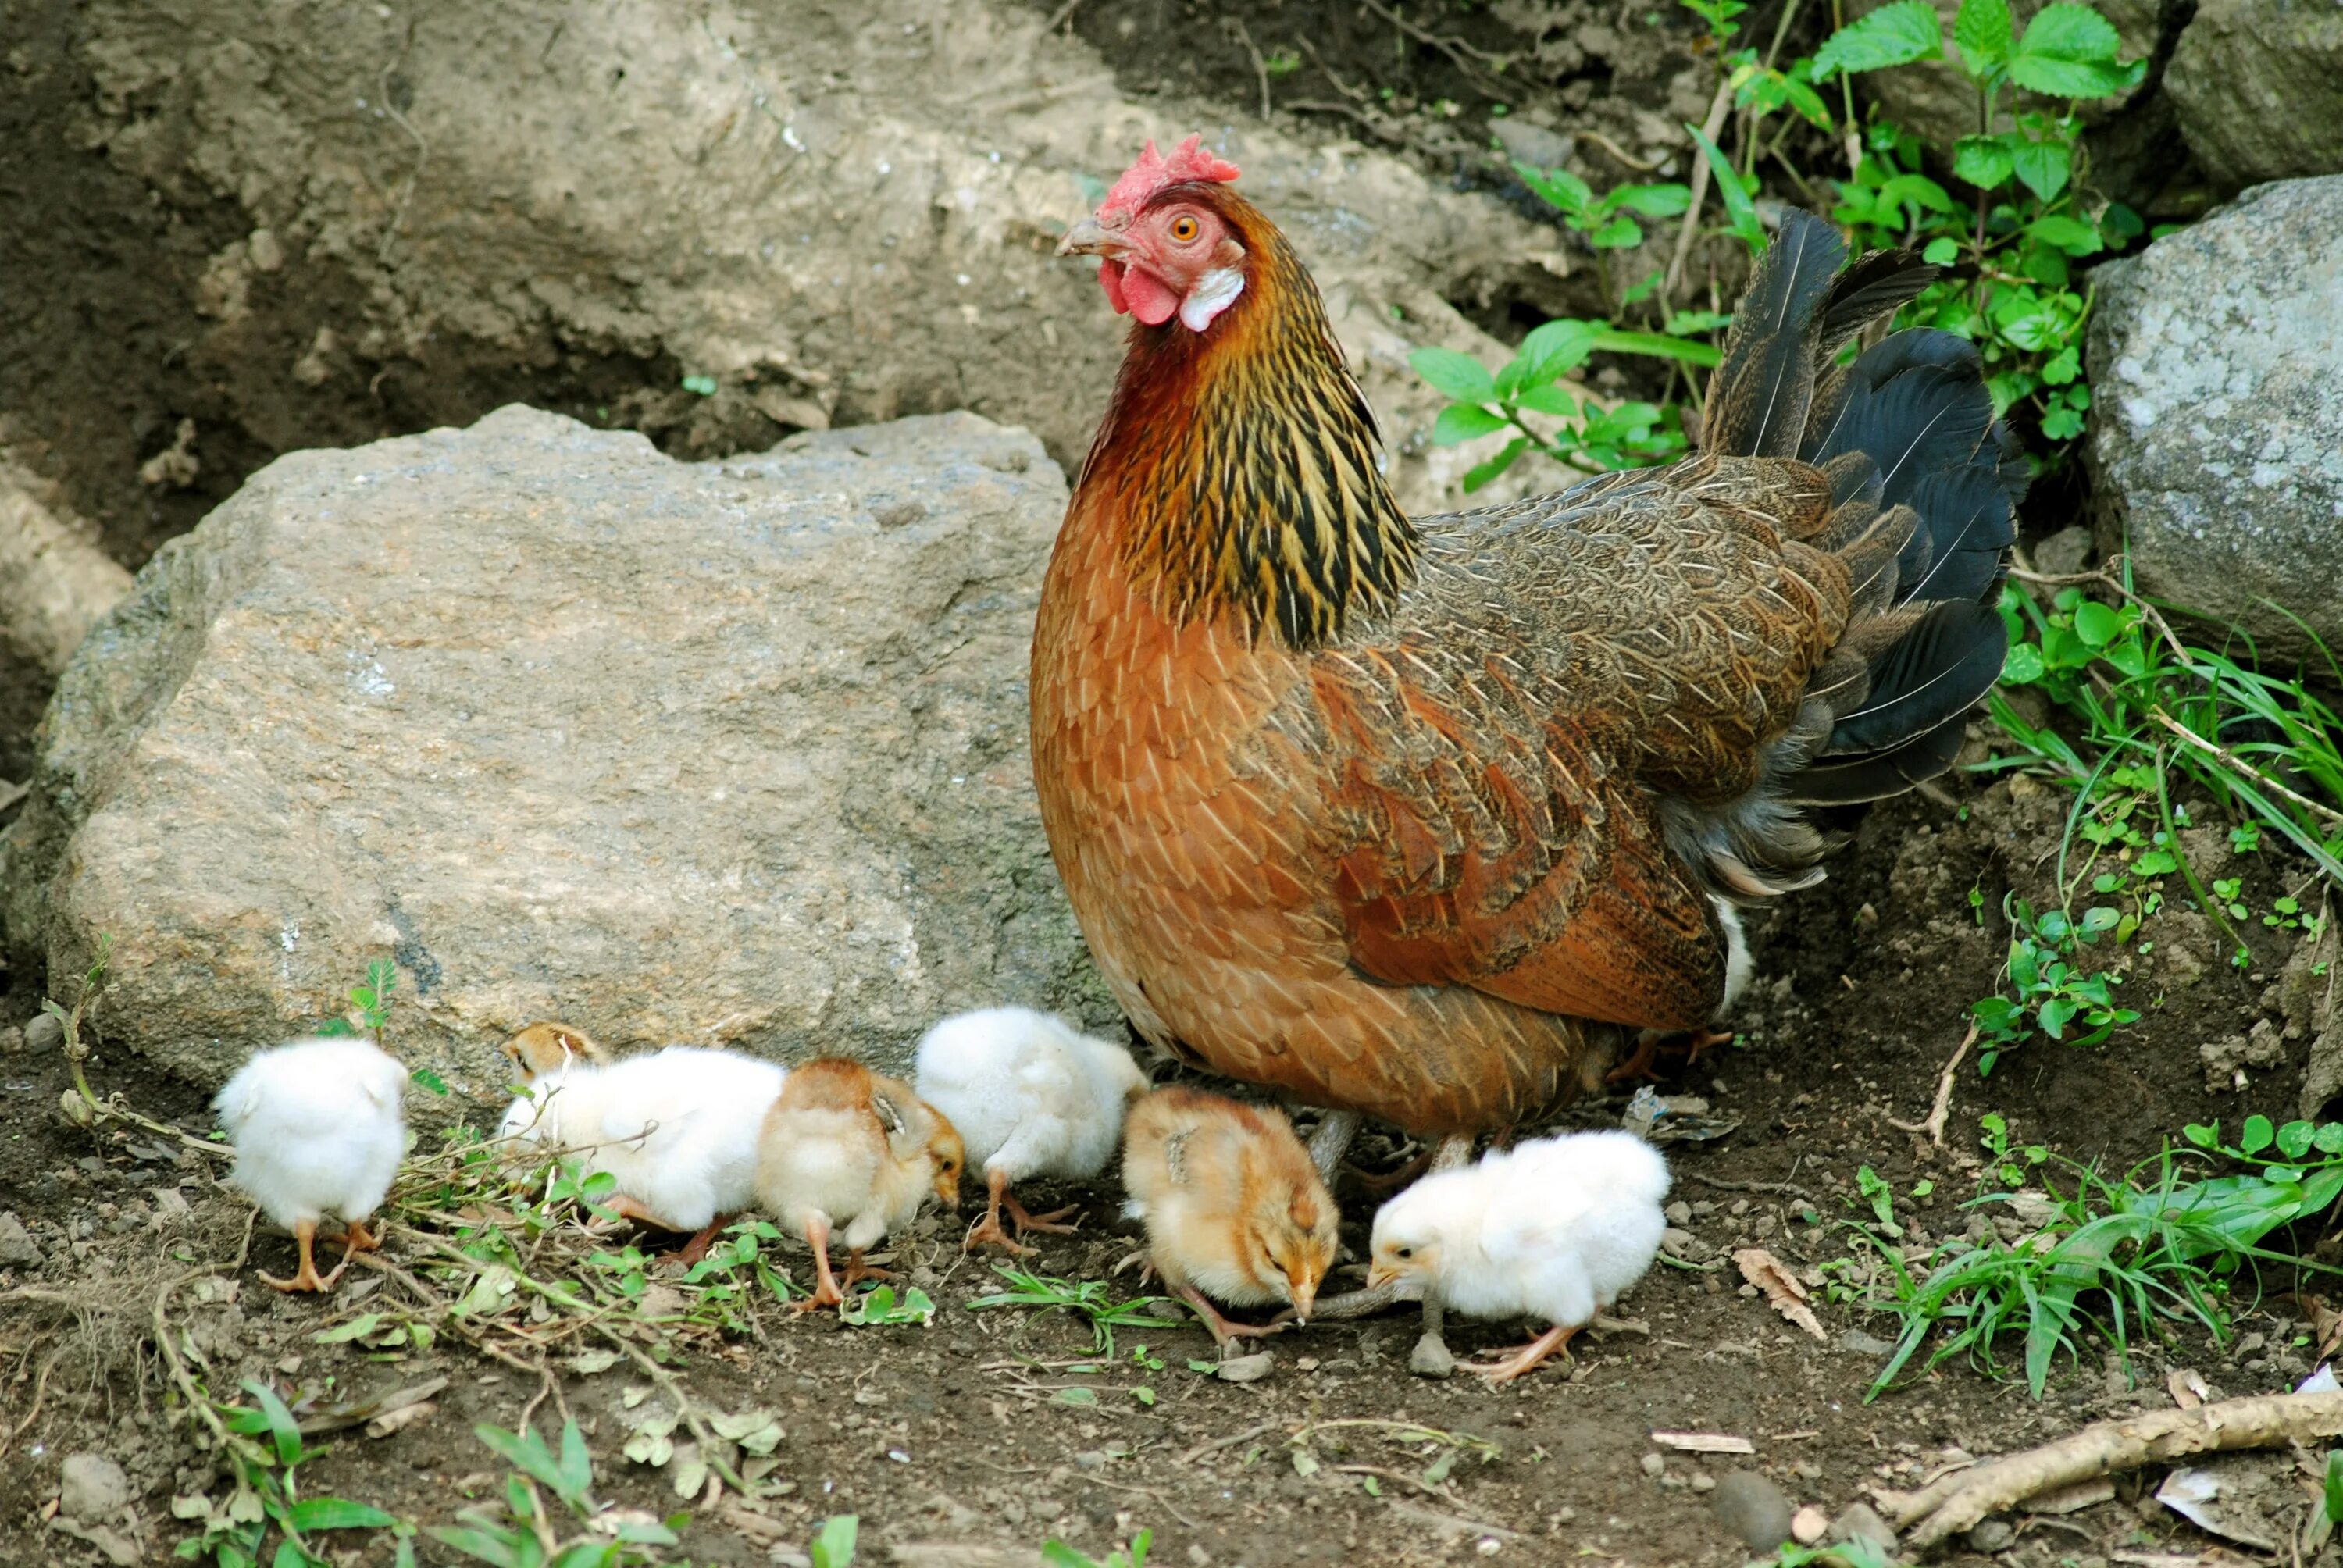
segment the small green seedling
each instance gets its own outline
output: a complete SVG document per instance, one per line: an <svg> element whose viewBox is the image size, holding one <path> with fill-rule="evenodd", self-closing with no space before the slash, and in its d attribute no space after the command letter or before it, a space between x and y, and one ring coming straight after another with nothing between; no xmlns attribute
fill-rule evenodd
<svg viewBox="0 0 2343 1568"><path fill-rule="evenodd" d="M925 1327L933 1321L937 1309L932 1300L918 1287L907 1287L899 1299L894 1288L882 1282L850 1298L840 1310L841 1322L856 1326L912 1325Z"/></svg>
<svg viewBox="0 0 2343 1568"><path fill-rule="evenodd" d="M1151 1531L1142 1529L1124 1548L1112 1551L1104 1561L1094 1559L1056 1539L1046 1541L1040 1549L1042 1561L1050 1568L1145 1568L1151 1542Z"/></svg>
<svg viewBox="0 0 2343 1568"><path fill-rule="evenodd" d="M810 1545L809 1553L813 1568L852 1568L856 1554L859 1528L859 1515L841 1515L826 1518Z"/></svg>
<svg viewBox="0 0 2343 1568"><path fill-rule="evenodd" d="M974 1299L968 1304L974 1312L1011 1306L1038 1312L1064 1311L1078 1313L1087 1321L1092 1332L1095 1353L1104 1358L1115 1355L1114 1328L1155 1324L1151 1304L1168 1298L1146 1296L1125 1302L1115 1302L1105 1282L1076 1282L1036 1275L1007 1264L996 1264L996 1271L1010 1282L1011 1290Z"/></svg>
<svg viewBox="0 0 2343 1568"><path fill-rule="evenodd" d="M185 1561L207 1561L220 1568L250 1568L265 1560L275 1568L326 1568L333 1560L312 1537L334 1531L390 1529L398 1522L378 1507L333 1497L300 1498L297 1469L325 1451L307 1449L296 1421L281 1398L264 1384L248 1379L240 1385L253 1404L214 1407L225 1440L220 1456L236 1481L231 1497L217 1503L199 1494L173 1499L174 1516L201 1523L200 1533L178 1543L174 1555ZM264 1560L263 1551L274 1531L277 1538L275 1552Z"/></svg>
<svg viewBox="0 0 2343 1568"><path fill-rule="evenodd" d="M675 1545L681 1515L669 1521L609 1513L592 1498L592 1462L583 1435L574 1419L565 1419L558 1454L528 1426L513 1432L485 1423L474 1427L475 1436L509 1465L501 1514L481 1506L458 1512L459 1524L430 1527L427 1533L442 1543L496 1568L634 1568L658 1560L647 1548ZM562 1542L546 1499L548 1492L586 1531Z"/></svg>

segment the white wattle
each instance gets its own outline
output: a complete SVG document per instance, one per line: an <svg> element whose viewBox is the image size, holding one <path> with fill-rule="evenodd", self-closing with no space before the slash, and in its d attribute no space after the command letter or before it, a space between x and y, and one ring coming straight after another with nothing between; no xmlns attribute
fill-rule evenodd
<svg viewBox="0 0 2343 1568"><path fill-rule="evenodd" d="M1182 301L1179 309L1180 319L1192 330L1201 333L1242 293L1245 279L1240 269L1223 266L1206 273Z"/></svg>

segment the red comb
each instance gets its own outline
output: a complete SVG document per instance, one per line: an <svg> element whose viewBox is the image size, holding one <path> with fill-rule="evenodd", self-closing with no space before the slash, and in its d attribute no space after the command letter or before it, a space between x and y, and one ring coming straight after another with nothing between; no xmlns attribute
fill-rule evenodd
<svg viewBox="0 0 2343 1568"><path fill-rule="evenodd" d="M1099 210L1101 215L1112 212L1134 213L1167 185L1192 181L1223 182L1237 179L1240 171L1234 166L1202 149L1201 133L1182 140L1168 158L1160 155L1151 138L1140 156L1110 190Z"/></svg>

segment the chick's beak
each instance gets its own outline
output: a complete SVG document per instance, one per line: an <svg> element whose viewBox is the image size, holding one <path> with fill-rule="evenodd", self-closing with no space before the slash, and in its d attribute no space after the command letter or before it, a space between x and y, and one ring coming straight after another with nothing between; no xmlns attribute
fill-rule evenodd
<svg viewBox="0 0 2343 1568"><path fill-rule="evenodd" d="M1314 1302L1316 1285L1305 1276L1296 1277L1289 1276L1289 1292L1296 1322L1305 1324Z"/></svg>
<svg viewBox="0 0 2343 1568"><path fill-rule="evenodd" d="M1402 1271L1394 1265L1383 1260L1378 1259L1373 1261L1367 1277L1366 1287L1371 1290L1381 1288L1395 1281L1400 1277Z"/></svg>
<svg viewBox="0 0 2343 1568"><path fill-rule="evenodd" d="M1128 246L1121 233L1105 226L1094 216L1086 216L1071 226L1059 243L1056 255L1061 257L1075 255L1095 255L1116 260L1128 250Z"/></svg>

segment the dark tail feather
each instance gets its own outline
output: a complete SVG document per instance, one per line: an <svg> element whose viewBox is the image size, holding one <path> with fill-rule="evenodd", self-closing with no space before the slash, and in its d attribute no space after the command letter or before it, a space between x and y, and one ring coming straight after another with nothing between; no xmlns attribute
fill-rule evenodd
<svg viewBox="0 0 2343 1568"><path fill-rule="evenodd" d="M1805 806L1849 805L1880 799L1901 794L1950 768L1964 739L1966 716L1963 713L1888 750L1820 759L1801 770L1794 779L1794 803Z"/></svg>
<svg viewBox="0 0 2343 1568"><path fill-rule="evenodd" d="M1735 315L1706 406L1704 446L1713 452L1743 457L1796 456L1815 387L1818 321L1846 253L1835 227L1809 213L1786 211L1779 232L1762 257Z"/></svg>
<svg viewBox="0 0 2343 1568"><path fill-rule="evenodd" d="M1876 250L1865 254L1837 276L1820 314L1815 349L1818 368L1835 357L1841 348L1871 323L1887 316L1917 296L1936 276L1938 268L1908 250Z"/></svg>

